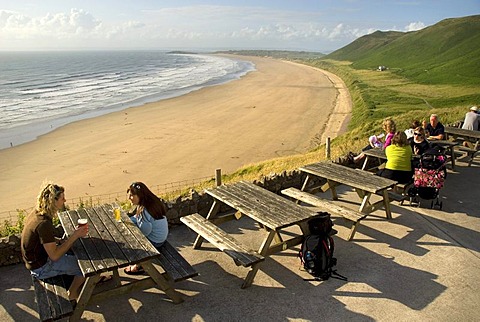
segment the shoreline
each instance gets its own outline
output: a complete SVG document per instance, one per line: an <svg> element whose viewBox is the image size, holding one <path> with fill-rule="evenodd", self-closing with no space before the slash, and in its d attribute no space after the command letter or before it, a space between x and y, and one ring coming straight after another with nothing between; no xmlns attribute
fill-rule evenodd
<svg viewBox="0 0 480 322"><path fill-rule="evenodd" d="M219 81L218 79L206 81L201 84L191 84L187 87L179 88L175 90L164 91L159 93L151 93L125 101L121 101L113 103L108 103L101 108L86 110L80 113L69 113L65 115L47 117L35 120L31 123L26 123L8 128L0 128L0 150L7 149L14 146L18 146L36 140L41 136L49 133L57 129L74 122L106 115L111 113L125 110L132 107L136 107L151 103L155 103L167 99L179 97L204 88L225 84L239 79L255 69L249 66L223 77ZM245 64L242 60L236 57L230 57L209 54L204 56L216 56L231 59L241 64Z"/></svg>
<svg viewBox="0 0 480 322"><path fill-rule="evenodd" d="M66 198L82 198L122 191L133 181L143 181L149 186L213 176L216 168L221 168L223 173L229 173L244 165L277 157L307 152L318 140L318 135L335 137L344 130L351 108L351 102L343 82L336 76L309 66L269 58L226 55L241 60L249 60L255 63L257 69L240 78L223 84L205 88L177 97L126 109L105 115L68 124L27 143L0 151L0 172L3 178L0 192L3 197L0 212L32 207L41 184L46 178L66 187Z"/></svg>

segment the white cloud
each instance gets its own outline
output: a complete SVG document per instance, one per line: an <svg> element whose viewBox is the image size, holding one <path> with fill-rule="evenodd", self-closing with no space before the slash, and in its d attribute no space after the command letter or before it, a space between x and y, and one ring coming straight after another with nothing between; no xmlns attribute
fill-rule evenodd
<svg viewBox="0 0 480 322"><path fill-rule="evenodd" d="M426 27L424 23L420 22L412 22L403 29L408 32L411 31L416 31L422 29Z"/></svg>
<svg viewBox="0 0 480 322"><path fill-rule="evenodd" d="M59 13L53 14L49 13L42 17L36 17L32 18L21 14L3 11L0 12L0 35L8 39L14 39L18 37L25 39L38 39L37 37L47 36L52 39L56 38L61 39L67 37L85 36L86 33L96 32L101 26L101 22L93 17L91 14L81 9L72 9L67 13Z"/></svg>
<svg viewBox="0 0 480 322"><path fill-rule="evenodd" d="M102 21L83 9L72 9L68 12L50 13L40 17L30 17L14 12L0 11L0 38L11 42L0 42L0 49L6 49L3 43L7 43L25 47L43 43L45 47L86 48L166 48L185 47L198 48L229 47L262 48L295 48L323 50L326 45L327 49L338 48L349 43L359 37L375 31L371 28L360 28L333 21L320 11L303 12L279 10L270 8L256 7L204 6L166 8L155 10L145 10L133 12L129 15L119 14L115 17L126 17L121 22ZM420 22L407 25L408 30L419 29L425 26ZM28 43L28 39L35 40Z"/></svg>

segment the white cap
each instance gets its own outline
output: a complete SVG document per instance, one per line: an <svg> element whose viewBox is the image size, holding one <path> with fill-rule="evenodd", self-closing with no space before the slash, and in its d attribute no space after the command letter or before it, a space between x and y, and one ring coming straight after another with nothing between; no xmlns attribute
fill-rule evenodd
<svg viewBox="0 0 480 322"><path fill-rule="evenodd" d="M469 110L477 112L478 111L478 107L477 106L473 106L469 108L471 109Z"/></svg>

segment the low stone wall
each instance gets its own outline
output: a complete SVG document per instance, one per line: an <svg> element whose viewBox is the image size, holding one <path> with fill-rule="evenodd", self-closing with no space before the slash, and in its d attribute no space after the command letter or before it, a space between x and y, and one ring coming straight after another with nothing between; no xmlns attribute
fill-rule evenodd
<svg viewBox="0 0 480 322"><path fill-rule="evenodd" d="M193 189L188 197L180 197L176 200L167 204L167 216L170 226L181 225L180 218L193 213L197 213L206 216L211 206L213 199L208 195L202 192L197 192ZM253 181L254 183L264 188L273 192L278 193L283 189L294 187L300 188L306 175L297 170L287 172L285 171L279 174L274 174L264 177L260 180ZM0 266L17 264L22 262L20 250L20 235L14 235L0 239ZM338 159L336 163L347 164L346 159ZM323 184L320 179L316 182L312 180L313 185Z"/></svg>

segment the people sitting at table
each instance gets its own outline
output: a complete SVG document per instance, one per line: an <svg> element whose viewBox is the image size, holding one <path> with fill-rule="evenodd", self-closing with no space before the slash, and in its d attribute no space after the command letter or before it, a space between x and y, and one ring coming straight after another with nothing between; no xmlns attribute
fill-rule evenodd
<svg viewBox="0 0 480 322"><path fill-rule="evenodd" d="M425 130L426 138L429 140L443 140L445 136L445 131L444 127L442 123L440 123L439 118L437 114L431 114L430 119L430 121L427 125L425 121L423 121L423 126Z"/></svg>
<svg viewBox="0 0 480 322"><path fill-rule="evenodd" d="M384 149L390 145L394 134L396 130L396 125L392 118L385 118L383 121L383 130L387 133L384 135L375 136L375 138L369 137L369 144L361 150L365 151L369 149L376 148L382 148ZM351 163L357 163L365 158L365 154L361 153L354 157L353 153L348 153L348 158ZM383 136L385 136L385 139L383 143Z"/></svg>
<svg viewBox="0 0 480 322"><path fill-rule="evenodd" d="M142 232L152 244L153 246L157 248L161 247L166 240L168 235L168 224L166 216L166 207L162 201L152 192L148 188L143 182L133 182L127 190L129 201L135 206L129 215L133 223L137 225ZM136 275L145 273L140 265L132 265L124 269L125 274Z"/></svg>
<svg viewBox="0 0 480 322"><path fill-rule="evenodd" d="M57 214L58 211L64 209L65 200L64 187L55 184L47 183L42 188L38 196L35 209L27 216L21 236L21 253L26 267L31 273L35 277L41 280L60 275L69 275L73 276L73 280L68 290L68 295L70 300L76 300L79 295L81 287L85 280L80 269L76 256L67 253L77 239L86 236L88 232L88 225L79 226L69 238L61 240L55 236L54 231L53 219Z"/></svg>
<svg viewBox="0 0 480 322"><path fill-rule="evenodd" d="M392 144L388 146L385 150L387 161L384 169L379 170L377 174L383 177L391 179L400 183L411 183L413 175L411 159L412 161L412 150L408 141L405 133L401 131L397 131L392 140Z"/></svg>

